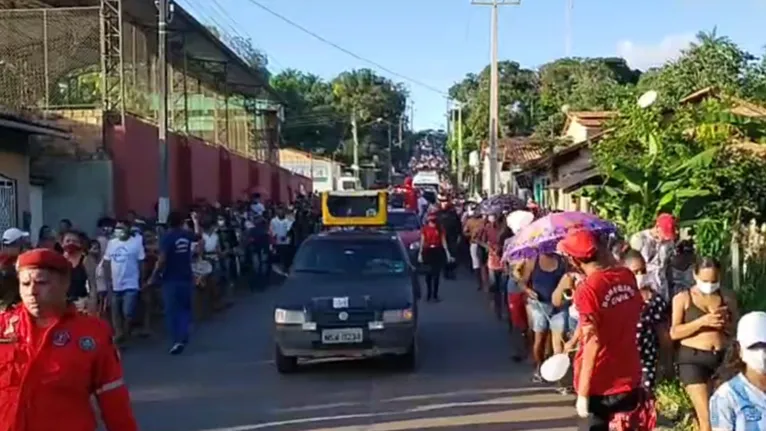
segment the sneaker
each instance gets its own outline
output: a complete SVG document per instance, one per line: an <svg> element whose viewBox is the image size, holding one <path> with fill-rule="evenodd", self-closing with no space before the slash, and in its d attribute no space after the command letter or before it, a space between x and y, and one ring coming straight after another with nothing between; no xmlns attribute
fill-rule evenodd
<svg viewBox="0 0 766 431"><path fill-rule="evenodd" d="M533 375L531 380L532 380L533 383L540 383L544 382L544 380L540 374L539 370L538 372L537 370Z"/></svg>
<svg viewBox="0 0 766 431"><path fill-rule="evenodd" d="M181 343L175 343L171 348L169 352L172 355L177 355L182 354L185 348L185 344Z"/></svg>
<svg viewBox="0 0 766 431"><path fill-rule="evenodd" d="M556 389L557 392L562 395L569 395L573 393L573 389L572 389L568 387L560 387Z"/></svg>

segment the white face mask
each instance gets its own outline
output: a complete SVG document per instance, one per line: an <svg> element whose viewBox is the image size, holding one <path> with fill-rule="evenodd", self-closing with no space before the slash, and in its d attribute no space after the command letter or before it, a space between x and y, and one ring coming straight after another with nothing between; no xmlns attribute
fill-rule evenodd
<svg viewBox="0 0 766 431"><path fill-rule="evenodd" d="M697 288L704 294L708 295L713 293L717 291L720 287L720 283L716 282L706 282L698 280L696 284Z"/></svg>
<svg viewBox="0 0 766 431"><path fill-rule="evenodd" d="M225 225L225 221L223 220L218 220L217 223L219 227L224 227Z"/></svg>
<svg viewBox="0 0 766 431"><path fill-rule="evenodd" d="M766 374L766 348L760 347L755 348L747 349L741 349L741 360L745 363L747 367L760 374Z"/></svg>
<svg viewBox="0 0 766 431"><path fill-rule="evenodd" d="M246 229L251 229L255 227L254 223L250 221L246 221L244 226L245 226Z"/></svg>
<svg viewBox="0 0 766 431"><path fill-rule="evenodd" d="M497 217L495 216L490 216L489 215L488 220L491 223L495 223L497 221Z"/></svg>
<svg viewBox="0 0 766 431"><path fill-rule="evenodd" d="M637 274L635 275L637 286L639 288L643 287L646 281L646 274Z"/></svg>

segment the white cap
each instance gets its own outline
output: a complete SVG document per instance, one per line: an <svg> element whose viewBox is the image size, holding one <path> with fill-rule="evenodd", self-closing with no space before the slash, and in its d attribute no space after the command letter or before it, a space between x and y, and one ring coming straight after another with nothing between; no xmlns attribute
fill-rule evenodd
<svg viewBox="0 0 766 431"><path fill-rule="evenodd" d="M17 228L9 228L3 232L2 239L3 245L8 245L13 243L17 241L22 238L28 237L29 233L21 230Z"/></svg>
<svg viewBox="0 0 766 431"><path fill-rule="evenodd" d="M737 340L742 348L748 348L759 343L766 343L766 312L760 311L756 311L745 314L740 319L737 328Z"/></svg>

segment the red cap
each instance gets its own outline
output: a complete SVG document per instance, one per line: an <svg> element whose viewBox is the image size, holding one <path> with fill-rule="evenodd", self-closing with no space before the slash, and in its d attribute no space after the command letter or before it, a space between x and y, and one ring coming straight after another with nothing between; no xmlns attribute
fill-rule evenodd
<svg viewBox="0 0 766 431"><path fill-rule="evenodd" d="M677 225L676 220L671 214L665 213L660 213L657 218L655 226L662 240L675 240L677 237Z"/></svg>
<svg viewBox="0 0 766 431"><path fill-rule="evenodd" d="M558 251L562 253L578 259L589 259L594 257L598 250L598 245L597 240L591 232L584 230L579 230L570 232L558 243L557 247Z"/></svg>
<svg viewBox="0 0 766 431"><path fill-rule="evenodd" d="M23 253L17 258L17 269L28 268L34 268L47 269L59 272L68 272L71 270L71 266L68 260L61 254L53 250L41 248L37 248Z"/></svg>

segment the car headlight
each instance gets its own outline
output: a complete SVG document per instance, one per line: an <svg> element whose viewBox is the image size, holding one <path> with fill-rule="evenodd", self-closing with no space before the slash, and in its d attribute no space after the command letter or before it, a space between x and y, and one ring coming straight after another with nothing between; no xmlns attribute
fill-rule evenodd
<svg viewBox="0 0 766 431"><path fill-rule="evenodd" d="M420 244L417 240L416 242L411 243L409 247L410 250L417 250L420 248Z"/></svg>
<svg viewBox="0 0 766 431"><path fill-rule="evenodd" d="M407 309L393 310L387 310L383 312L382 318L383 322L388 323L400 323L412 321L414 317L414 313L412 309L408 308Z"/></svg>
<svg viewBox="0 0 766 431"><path fill-rule="evenodd" d="M274 315L274 319L276 324L302 324L306 322L306 315L304 311L295 310L291 310L276 308Z"/></svg>

